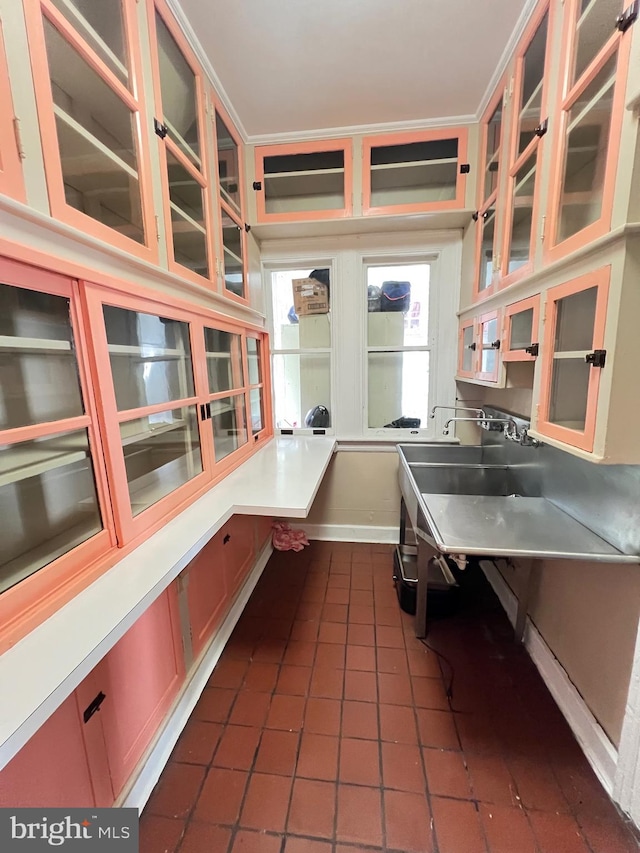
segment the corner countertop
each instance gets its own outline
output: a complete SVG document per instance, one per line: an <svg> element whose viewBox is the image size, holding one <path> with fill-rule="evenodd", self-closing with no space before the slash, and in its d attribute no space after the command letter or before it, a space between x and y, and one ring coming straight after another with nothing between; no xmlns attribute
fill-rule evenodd
<svg viewBox="0 0 640 853"><path fill-rule="evenodd" d="M9 761L153 602L233 514L241 514L303 518L307 516L335 449L335 439L326 436L294 437L276 437L228 476L183 511L0 657L0 694L5 698L0 705L0 770Z"/></svg>

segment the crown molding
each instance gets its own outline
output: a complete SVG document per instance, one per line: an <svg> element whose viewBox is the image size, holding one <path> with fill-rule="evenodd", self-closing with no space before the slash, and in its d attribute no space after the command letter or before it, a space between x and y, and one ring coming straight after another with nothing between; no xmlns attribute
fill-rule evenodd
<svg viewBox="0 0 640 853"><path fill-rule="evenodd" d="M247 140L249 144L256 145L297 142L311 140L337 138L358 135L375 135L387 133L396 133L446 127L466 126L478 122L475 114L439 117L427 119L417 119L404 121L312 129L301 131L290 131L279 133L249 135Z"/></svg>
<svg viewBox="0 0 640 853"><path fill-rule="evenodd" d="M166 0L167 4L200 64L221 102L234 124L244 143L248 143L248 135L242 121L225 90L211 62L194 31L178 0Z"/></svg>
<svg viewBox="0 0 640 853"><path fill-rule="evenodd" d="M527 0L514 29L509 39L481 100L473 122L480 122L499 83L517 48L519 42L530 20L539 4L540 0Z"/></svg>

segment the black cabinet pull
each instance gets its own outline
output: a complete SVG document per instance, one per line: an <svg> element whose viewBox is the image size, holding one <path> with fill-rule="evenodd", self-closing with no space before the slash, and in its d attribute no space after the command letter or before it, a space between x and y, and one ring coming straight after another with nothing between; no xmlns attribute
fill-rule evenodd
<svg viewBox="0 0 640 853"><path fill-rule="evenodd" d="M223 539L223 544L227 544L230 540L231 537L230 534L226 534Z"/></svg>
<svg viewBox="0 0 640 853"><path fill-rule="evenodd" d="M255 191L258 191L262 189L262 183L259 181L254 181L252 186Z"/></svg>
<svg viewBox="0 0 640 853"><path fill-rule="evenodd" d="M529 347L525 347L525 352L533 357L537 357L539 354L539 343L532 343Z"/></svg>
<svg viewBox="0 0 640 853"><path fill-rule="evenodd" d="M501 340L495 340L490 344L490 348L496 350L500 349L501 344Z"/></svg>
<svg viewBox="0 0 640 853"><path fill-rule="evenodd" d="M591 353L586 355L585 358L586 363L590 364L593 368L602 368L605 366L606 356L606 350L597 349Z"/></svg>
<svg viewBox="0 0 640 853"><path fill-rule="evenodd" d="M92 701L83 712L83 718L85 725L89 720L99 709L106 697L106 695L101 691Z"/></svg>
<svg viewBox="0 0 640 853"><path fill-rule="evenodd" d="M471 344L467 345L467 349L474 351L475 351L477 346L476 343L477 342L472 342Z"/></svg>

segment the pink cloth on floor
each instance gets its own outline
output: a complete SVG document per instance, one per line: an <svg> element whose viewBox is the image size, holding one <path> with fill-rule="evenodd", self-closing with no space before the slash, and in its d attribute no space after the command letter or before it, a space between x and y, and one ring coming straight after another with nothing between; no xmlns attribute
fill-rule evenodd
<svg viewBox="0 0 640 853"><path fill-rule="evenodd" d="M301 551L309 542L305 533L301 530L293 530L289 524L285 522L274 522L272 539L274 548L281 551L290 550Z"/></svg>

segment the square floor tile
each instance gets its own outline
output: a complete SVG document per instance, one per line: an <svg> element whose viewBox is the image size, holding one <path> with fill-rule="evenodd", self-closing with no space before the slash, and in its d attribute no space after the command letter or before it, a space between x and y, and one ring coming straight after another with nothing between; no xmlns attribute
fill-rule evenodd
<svg viewBox="0 0 640 853"><path fill-rule="evenodd" d="M171 756L171 761L206 765L210 763L220 738L223 729L222 724L209 722L197 719L192 716L182 733Z"/></svg>
<svg viewBox="0 0 640 853"><path fill-rule="evenodd" d="M376 656L374 647L360 646L347 646L346 663L346 669L375 672L376 670Z"/></svg>
<svg viewBox="0 0 640 853"><path fill-rule="evenodd" d="M577 823L571 815L550 813L546 812L530 811L528 817L541 853L555 853L555 851L562 851L562 853L589 853L589 849Z"/></svg>
<svg viewBox="0 0 640 853"><path fill-rule="evenodd" d="M341 716L341 704L339 700L316 697L309 697L306 707L304 721L304 730L311 733L337 736L340 732Z"/></svg>
<svg viewBox="0 0 640 853"><path fill-rule="evenodd" d="M316 650L316 643L312 642L296 640L290 640L287 645L283 660L284 664L300 666L312 666L314 662Z"/></svg>
<svg viewBox="0 0 640 853"><path fill-rule="evenodd" d="M205 823L191 821L187 827L182 844L180 847L180 853L203 853L203 851L226 851L232 834L230 829Z"/></svg>
<svg viewBox="0 0 640 853"><path fill-rule="evenodd" d="M382 647L378 647L376 652L377 660L377 671L380 673L387 673L408 676L408 667L406 653L404 649L397 649Z"/></svg>
<svg viewBox="0 0 640 853"><path fill-rule="evenodd" d="M237 831L230 853L280 853L282 842L282 836L269 834L259 831L243 830ZM209 848L205 853L217 853L216 848Z"/></svg>
<svg viewBox="0 0 640 853"><path fill-rule="evenodd" d="M460 746L453 718L453 714L449 712L423 709L417 709L417 713L420 741L422 745L447 749L458 750Z"/></svg>
<svg viewBox="0 0 640 853"><path fill-rule="evenodd" d="M401 628L393 626L376 625L376 643L378 647L383 647L405 649L405 644L404 635Z"/></svg>
<svg viewBox="0 0 640 853"><path fill-rule="evenodd" d="M347 670L344 675L345 679L344 684L344 698L349 700L360 701L377 702L377 681L375 673L363 672L352 670Z"/></svg>
<svg viewBox="0 0 640 853"><path fill-rule="evenodd" d="M379 710L381 739L385 741L398 742L413 744L418 743L418 735L416 725L416 715L413 707L409 706L385 705L380 703Z"/></svg>
<svg viewBox="0 0 640 853"><path fill-rule="evenodd" d="M433 797L431 802L438 853L486 853L486 847L479 813L473 802Z"/></svg>
<svg viewBox="0 0 640 853"><path fill-rule="evenodd" d="M372 740L377 740L379 736L378 727L378 708L374 703L345 700L342 704L342 724L341 733L344 738L362 738Z"/></svg>
<svg viewBox="0 0 640 853"><path fill-rule="evenodd" d="M487 840L491 853L511 853L516 850L520 853L537 853L538 850L533 832L525 811L515 807L480 804L480 813L485 836Z"/></svg>
<svg viewBox="0 0 640 853"><path fill-rule="evenodd" d="M371 646L375 645L375 633L374 626L370 624L355 624L351 622L348 626L347 637L347 643L350 645L358 645Z"/></svg>
<svg viewBox="0 0 640 853"><path fill-rule="evenodd" d="M299 838L288 836L285 844L284 853L333 853L333 847L331 843L327 842L308 839Z"/></svg>
<svg viewBox="0 0 640 853"><path fill-rule="evenodd" d="M337 737L304 732L302 736L296 770L296 776L333 782L337 779L338 771L338 751L339 741Z"/></svg>
<svg viewBox="0 0 640 853"><path fill-rule="evenodd" d="M264 774L254 772L251 776L240 818L240 822L243 827L251 827L256 829L279 832L284 830L288 811L292 780L284 776Z"/></svg>
<svg viewBox="0 0 640 853"><path fill-rule="evenodd" d="M404 853L429 853L434 849L430 810L426 798L418 794L391 790L384 790L384 807L387 848L400 850ZM471 853L466 848L462 847L455 853Z"/></svg>
<svg viewBox="0 0 640 853"><path fill-rule="evenodd" d="M404 791L425 794L426 787L421 752L417 745L384 742L381 744L382 756L383 781L384 787Z"/></svg>
<svg viewBox="0 0 640 853"><path fill-rule="evenodd" d="M347 635L347 625L344 623L328 622L321 622L317 641L321 643L338 644L345 644Z"/></svg>
<svg viewBox="0 0 640 853"><path fill-rule="evenodd" d="M237 691L232 689L211 687L204 690L194 709L192 716L193 718L210 722L217 722L222 723L226 722L233 704L237 695Z"/></svg>
<svg viewBox="0 0 640 853"><path fill-rule="evenodd" d="M382 846L382 826L381 821L382 807L380 790L341 784L338 789L337 838L341 842L379 846Z"/></svg>
<svg viewBox="0 0 640 853"><path fill-rule="evenodd" d="M253 692L271 693L275 686L279 672L279 665L277 664L258 661L253 661L246 672L243 686L243 690Z"/></svg>
<svg viewBox="0 0 640 853"><path fill-rule="evenodd" d="M287 827L287 832L296 834L322 838L333 838L336 796L336 785L332 783L297 778L294 782L290 810Z"/></svg>
<svg viewBox="0 0 640 853"><path fill-rule="evenodd" d="M232 825L237 821L249 774L243 771L229 770L221 768L212 768L207 775L195 808L194 816L195 820L212 823Z"/></svg>
<svg viewBox="0 0 640 853"><path fill-rule="evenodd" d="M271 695L267 693L262 693L240 692L232 710L229 720L231 724L259 727L263 725L267 716L271 702Z"/></svg>
<svg viewBox="0 0 640 853"><path fill-rule="evenodd" d="M302 727L304 717L305 701L304 697L282 695L276 694L273 697L266 722L266 727L272 729L278 729L290 731L299 731Z"/></svg>
<svg viewBox="0 0 640 853"><path fill-rule="evenodd" d="M261 740L255 764L255 770L262 773L292 776L296 765L299 740L298 732L264 729Z"/></svg>
<svg viewBox="0 0 640 853"><path fill-rule="evenodd" d="M346 783L376 787L381 786L381 776L379 764L379 743L375 741L360 739L342 738L340 748L340 763L339 778L342 783Z"/></svg>
<svg viewBox="0 0 640 853"><path fill-rule="evenodd" d="M380 702L386 704L396 704L405 706L409 706L413 704L411 683L408 675L387 673L378 673L378 686Z"/></svg>
<svg viewBox="0 0 640 853"><path fill-rule="evenodd" d="M165 768L147 804L146 810L150 814L176 819L186 819L193 808L200 791L201 786L205 776L205 768L199 765L170 762Z"/></svg>
<svg viewBox="0 0 640 853"><path fill-rule="evenodd" d="M139 853L157 853L161 851L165 853L174 853L182 837L185 827L185 821L149 814L146 809L140 820L139 835Z"/></svg>
<svg viewBox="0 0 640 853"><path fill-rule="evenodd" d="M311 667L297 666L292 666L283 664L280 669L280 674L277 683L276 692L282 694L304 696L308 693L312 670Z"/></svg>
<svg viewBox="0 0 640 853"><path fill-rule="evenodd" d="M310 686L310 696L326 698L342 699L343 694L344 676L344 670L326 667L320 667L316 665L313 670Z"/></svg>
<svg viewBox="0 0 640 853"><path fill-rule="evenodd" d="M327 668L344 669L345 665L345 645L341 644L332 644L323 642L319 642L317 646L315 665L316 667Z"/></svg>
<svg viewBox="0 0 640 853"><path fill-rule="evenodd" d="M241 686L248 667L248 661L222 658L216 665L207 685L209 687L227 688L236 689Z"/></svg>

